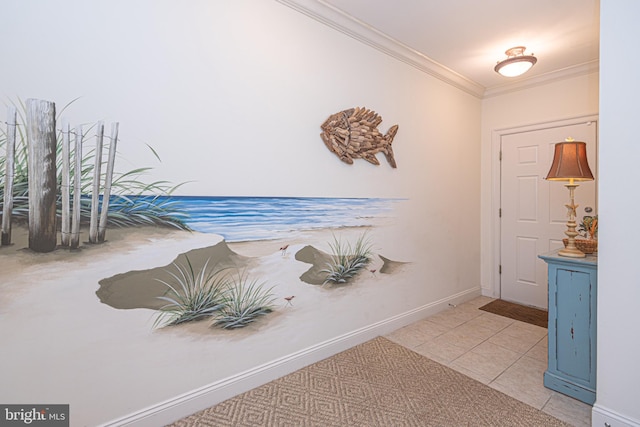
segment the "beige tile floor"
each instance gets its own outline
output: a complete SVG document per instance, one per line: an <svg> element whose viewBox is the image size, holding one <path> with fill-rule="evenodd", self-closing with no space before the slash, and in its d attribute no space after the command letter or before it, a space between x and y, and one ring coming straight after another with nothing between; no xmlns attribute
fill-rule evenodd
<svg viewBox="0 0 640 427"><path fill-rule="evenodd" d="M543 374L547 365L547 329L482 311L480 307L494 299L486 297L479 297L467 302L447 309L437 314L397 330L386 336L390 340L411 349L500 391L577 427L591 426L591 406L544 387Z"/></svg>

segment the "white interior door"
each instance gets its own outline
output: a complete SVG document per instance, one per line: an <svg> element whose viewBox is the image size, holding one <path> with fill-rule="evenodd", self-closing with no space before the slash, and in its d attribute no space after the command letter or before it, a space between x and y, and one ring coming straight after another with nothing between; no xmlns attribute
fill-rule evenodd
<svg viewBox="0 0 640 427"><path fill-rule="evenodd" d="M554 127L501 135L501 192L500 297L505 300L547 309L547 266L537 255L563 247L568 211L564 204L569 203L569 193L562 182L551 182L544 179L551 165L555 143L561 142L570 137L586 143L590 168L597 179L597 122L593 122ZM595 181L581 182L575 193L575 200L578 207L576 220L579 224L583 216L597 214Z"/></svg>

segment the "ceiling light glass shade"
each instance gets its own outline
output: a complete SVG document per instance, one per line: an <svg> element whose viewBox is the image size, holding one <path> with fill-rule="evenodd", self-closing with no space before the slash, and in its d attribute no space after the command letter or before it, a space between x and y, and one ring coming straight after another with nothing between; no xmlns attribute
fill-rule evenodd
<svg viewBox="0 0 640 427"><path fill-rule="evenodd" d="M537 62L537 58L532 55L524 55L525 47L521 46L509 49L504 53L509 57L502 61L498 62L494 69L498 73L506 77L515 77L525 73L527 71Z"/></svg>

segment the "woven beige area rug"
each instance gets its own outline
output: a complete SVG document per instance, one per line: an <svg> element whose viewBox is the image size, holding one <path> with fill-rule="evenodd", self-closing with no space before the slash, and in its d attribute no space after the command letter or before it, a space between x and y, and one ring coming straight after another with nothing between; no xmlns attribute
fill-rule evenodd
<svg viewBox="0 0 640 427"><path fill-rule="evenodd" d="M242 394L174 423L173 427L230 426L414 426L568 426L568 424L479 382L382 337L381 336Z"/></svg>

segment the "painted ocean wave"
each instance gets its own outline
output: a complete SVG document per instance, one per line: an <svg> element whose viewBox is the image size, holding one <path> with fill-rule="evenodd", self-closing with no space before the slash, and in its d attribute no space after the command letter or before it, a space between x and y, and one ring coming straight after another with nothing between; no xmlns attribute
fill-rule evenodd
<svg viewBox="0 0 640 427"><path fill-rule="evenodd" d="M181 196L162 196L172 204L174 209L186 213L185 223L195 231L222 235L228 242L274 239L284 236L287 232L329 228L363 226L374 225L376 220L393 216L394 205L401 199L367 198L305 198L283 197L217 197Z"/></svg>

